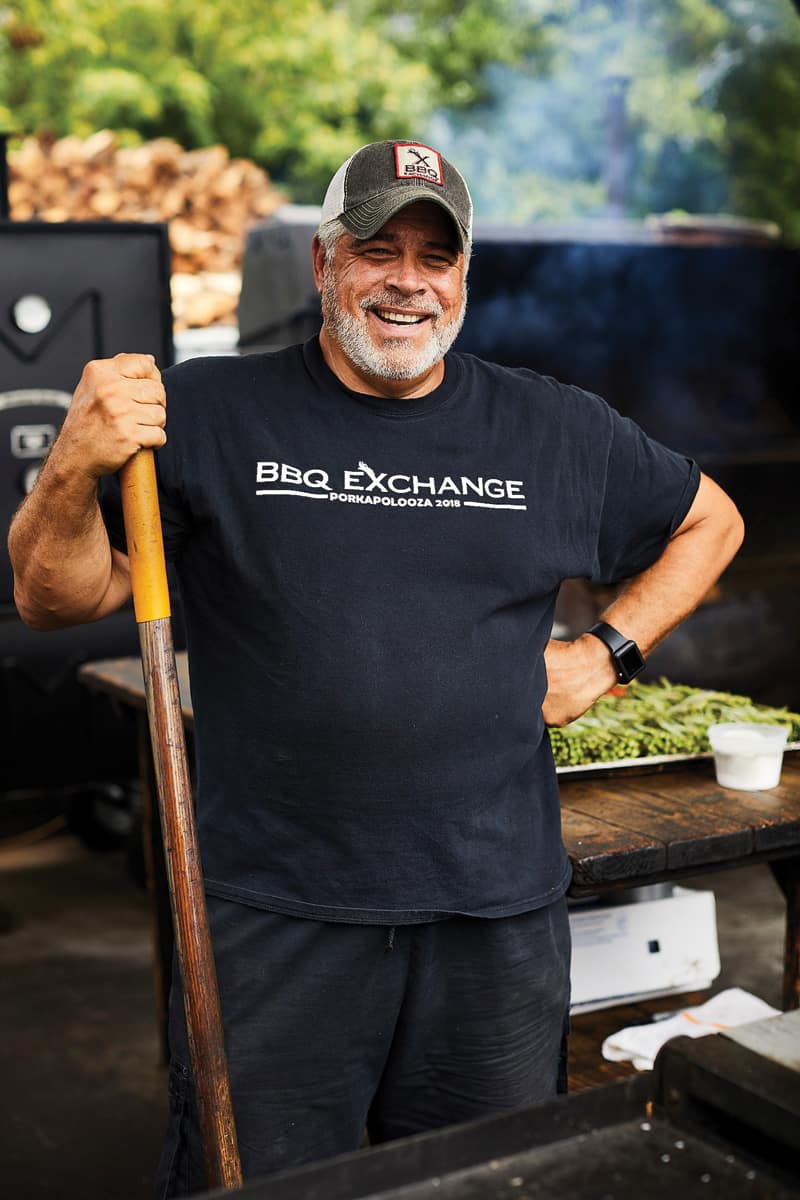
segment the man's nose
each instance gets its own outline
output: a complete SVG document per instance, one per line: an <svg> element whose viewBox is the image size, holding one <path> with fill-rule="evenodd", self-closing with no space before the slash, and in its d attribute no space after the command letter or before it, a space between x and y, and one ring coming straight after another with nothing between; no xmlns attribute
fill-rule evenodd
<svg viewBox="0 0 800 1200"><path fill-rule="evenodd" d="M425 284L414 254L400 254L388 266L385 278L386 285L406 295L412 294L424 290Z"/></svg>

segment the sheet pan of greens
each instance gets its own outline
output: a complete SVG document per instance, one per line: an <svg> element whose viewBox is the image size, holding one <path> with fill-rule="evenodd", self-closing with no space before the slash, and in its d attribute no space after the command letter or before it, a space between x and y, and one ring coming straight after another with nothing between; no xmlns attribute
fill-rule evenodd
<svg viewBox="0 0 800 1200"><path fill-rule="evenodd" d="M573 774L630 769L635 771L657 769L712 757L706 730L711 724L728 721L783 724L789 731L788 750L800 749L800 714L755 703L749 697L686 686L662 679L654 683L635 681L626 687L617 687L602 697L581 717L566 727L549 731L558 774Z"/></svg>

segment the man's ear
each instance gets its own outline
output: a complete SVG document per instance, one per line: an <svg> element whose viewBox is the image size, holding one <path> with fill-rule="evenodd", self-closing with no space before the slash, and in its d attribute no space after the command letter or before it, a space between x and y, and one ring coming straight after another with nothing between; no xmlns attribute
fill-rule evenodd
<svg viewBox="0 0 800 1200"><path fill-rule="evenodd" d="M321 294L323 286L324 270L326 262L326 253L325 248L318 234L315 234L312 241L312 265L315 283L318 293Z"/></svg>

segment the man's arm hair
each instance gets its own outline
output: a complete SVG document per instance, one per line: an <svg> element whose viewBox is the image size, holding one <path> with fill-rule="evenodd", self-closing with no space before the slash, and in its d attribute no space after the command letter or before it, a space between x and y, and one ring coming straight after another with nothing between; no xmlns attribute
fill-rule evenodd
<svg viewBox="0 0 800 1200"><path fill-rule="evenodd" d="M701 475L699 487L688 513L655 563L627 582L620 593L600 617L638 645L645 657L695 609L738 551L744 536L744 525L736 507L724 491L707 476ZM608 648L598 638L586 633L571 643L549 642L545 655L549 689L543 707L546 724L560 726L577 718L617 680Z"/></svg>
<svg viewBox="0 0 800 1200"><path fill-rule="evenodd" d="M627 582L619 595L605 611L602 619L615 626L621 625L627 636L636 641L645 657L694 610L734 557L741 545L744 535L744 523L730 497L708 476L701 474L698 490L687 515L672 536L660 558L650 567Z"/></svg>
<svg viewBox="0 0 800 1200"><path fill-rule="evenodd" d="M165 442L165 392L158 369L151 355L119 354L112 359L95 361L86 365L58 436L32 490L16 514L9 533L8 547L15 578L15 602L23 620L34 629L45 630L96 620L119 608L130 596L129 564L126 555L111 547L98 500L98 479L119 469L142 447L161 447Z"/></svg>
<svg viewBox="0 0 800 1200"><path fill-rule="evenodd" d="M14 599L21 618L33 629L49 630L99 619L120 607L130 596L128 557L111 547L98 502L96 481L83 474L60 470L57 452L46 461L32 491L17 511L9 530L8 549L14 573Z"/></svg>

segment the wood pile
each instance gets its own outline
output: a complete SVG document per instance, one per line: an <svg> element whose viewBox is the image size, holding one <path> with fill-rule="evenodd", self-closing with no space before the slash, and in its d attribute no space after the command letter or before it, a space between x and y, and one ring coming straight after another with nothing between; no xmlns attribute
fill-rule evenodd
<svg viewBox="0 0 800 1200"><path fill-rule="evenodd" d="M77 220L168 221L173 273L173 306L176 330L219 323L235 323L246 229L282 205L285 199L273 186L265 172L250 160L232 159L221 145L189 151L165 137L135 147L120 147L112 131L103 130L84 140L72 136L53 141L28 138L9 154L9 205L12 220L73 221Z"/></svg>

